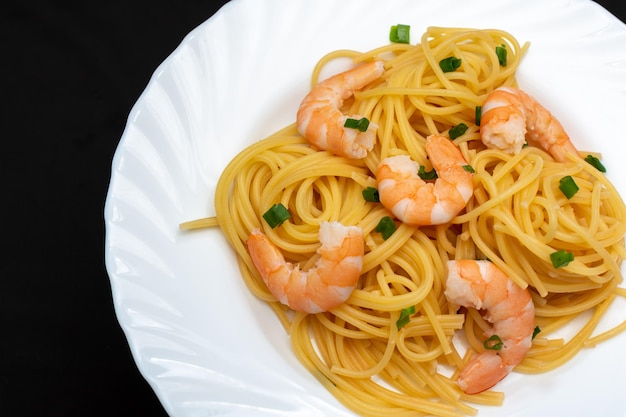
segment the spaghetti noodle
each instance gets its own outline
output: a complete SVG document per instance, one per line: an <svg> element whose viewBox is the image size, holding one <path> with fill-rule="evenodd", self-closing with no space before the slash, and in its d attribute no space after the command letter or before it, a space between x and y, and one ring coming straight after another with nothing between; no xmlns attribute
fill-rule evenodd
<svg viewBox="0 0 626 417"><path fill-rule="evenodd" d="M364 416L475 415L473 404L501 405L505 395L492 389L472 396L462 392L454 380L472 354L483 350L484 331L489 325L476 310L454 311L444 297L445 262L450 259L490 259L521 287L529 287L536 309L536 323L541 331L516 371L535 374L557 368L586 346L594 345L626 329L626 321L601 335L593 335L599 320L616 297L625 297L620 266L625 255L626 209L617 191L602 173L580 158L558 163L539 148L526 147L515 156L483 147L475 114L489 92L500 86L516 86L515 72L529 45L520 45L514 37L505 31L430 27L416 45L394 43L363 53L341 50L325 55L313 69L312 84L317 84L322 68L335 59L348 57L356 63L376 59L385 61L385 75L345 103L345 113L363 115L378 125L376 144L364 159L350 159L314 150L292 124L243 150L228 164L218 183L215 196L216 218L182 224L183 229L219 225L237 255L242 276L250 291L269 304L290 336L295 354L309 371L347 407ZM377 184L373 176L379 162L387 156L406 154L430 170L423 144L429 134L449 135L452 127L465 125L465 132L453 139L474 171L474 194L464 211L446 225L415 227L396 221L396 230L385 240L376 230L380 219L392 216L380 203L364 201L362 191ZM273 298L251 262L244 243L253 229L260 227L289 260L307 270L315 259L320 222L335 221L363 228L366 250L359 284L346 302L330 311L317 314L294 312ZM261 216L277 202L287 207L292 217L277 228L270 228ZM549 336L588 312L592 312L570 340ZM569 200L559 192L558 183L562 175L570 175L581 189ZM550 263L550 254L561 249L574 254L574 261L557 269ZM445 73L439 62L451 56L461 60L458 70ZM506 63L499 59L498 48L506 49ZM455 337L461 329L467 344L461 344Z"/></svg>

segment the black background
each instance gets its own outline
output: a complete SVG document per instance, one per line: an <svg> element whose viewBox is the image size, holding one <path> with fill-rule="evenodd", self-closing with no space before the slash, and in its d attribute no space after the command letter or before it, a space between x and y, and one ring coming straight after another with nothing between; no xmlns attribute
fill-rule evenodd
<svg viewBox="0 0 626 417"><path fill-rule="evenodd" d="M0 155L2 243L0 266L0 416L48 416L127 415L166 416L154 392L138 371L114 313L109 280L104 265L104 231L103 210L110 174L112 157L124 129L129 112L159 64L180 44L184 36L215 13L225 2L165 0L111 1L14 1L0 8L1 64L3 68ZM619 0L604 0L600 2L623 21L626 17Z"/></svg>

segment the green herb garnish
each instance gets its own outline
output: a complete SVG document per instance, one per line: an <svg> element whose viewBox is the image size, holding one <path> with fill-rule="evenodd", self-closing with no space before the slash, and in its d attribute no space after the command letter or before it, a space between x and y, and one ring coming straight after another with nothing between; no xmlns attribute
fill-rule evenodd
<svg viewBox="0 0 626 417"><path fill-rule="evenodd" d="M448 72L452 72L456 70L461 66L462 60L453 56L447 58L445 58L440 61L439 64L440 67L444 73Z"/></svg>
<svg viewBox="0 0 626 417"><path fill-rule="evenodd" d="M394 220L388 216L384 216L377 225L375 229L376 232L381 233L383 240L387 240L396 230L396 226Z"/></svg>
<svg viewBox="0 0 626 417"><path fill-rule="evenodd" d="M461 123L449 129L449 136L451 140L455 139L459 137L465 133L467 131L468 127L465 123Z"/></svg>
<svg viewBox="0 0 626 417"><path fill-rule="evenodd" d="M362 195L365 201L370 202L380 202L379 193L376 187L368 187L362 190Z"/></svg>
<svg viewBox="0 0 626 417"><path fill-rule="evenodd" d="M344 127L349 128L357 129L361 132L365 132L368 128L370 121L366 118L364 117L360 119L347 118L344 124Z"/></svg>
<svg viewBox="0 0 626 417"><path fill-rule="evenodd" d="M398 43L406 43L406 44L410 43L410 25L400 24L391 26L389 38L391 42Z"/></svg>
<svg viewBox="0 0 626 417"><path fill-rule="evenodd" d="M567 266L571 262L574 260L574 253L561 249L550 254L550 258L554 268L558 268Z"/></svg>
<svg viewBox="0 0 626 417"><path fill-rule="evenodd" d="M291 217L290 213L285 206L280 203L275 204L262 215L262 216L271 228L275 228Z"/></svg>
<svg viewBox="0 0 626 417"><path fill-rule="evenodd" d="M590 154L583 159L597 169L599 171L605 173L606 169L604 165L602 164L598 158Z"/></svg>
<svg viewBox="0 0 626 417"><path fill-rule="evenodd" d="M502 341L498 335L493 335L484 341L483 345L485 349L498 351L502 349L503 345Z"/></svg>
<svg viewBox="0 0 626 417"><path fill-rule="evenodd" d="M434 180L438 178L438 176L435 170L436 169L433 169L429 171L425 171L425 167L421 165L420 166L418 170L418 176L423 180Z"/></svg>
<svg viewBox="0 0 626 417"><path fill-rule="evenodd" d="M507 45L503 44L499 46L496 46L495 50L500 66L505 67L507 64L507 51L506 46Z"/></svg>
<svg viewBox="0 0 626 417"><path fill-rule="evenodd" d="M573 176L566 176L561 178L559 182L559 188L564 195L567 199L571 199L579 190L578 186L572 177Z"/></svg>
<svg viewBox="0 0 626 417"><path fill-rule="evenodd" d="M410 316L415 313L416 309L415 306L410 306L412 307L405 308L401 310L400 316L398 320L396 322L396 326L399 331L402 327L403 327L410 322Z"/></svg>

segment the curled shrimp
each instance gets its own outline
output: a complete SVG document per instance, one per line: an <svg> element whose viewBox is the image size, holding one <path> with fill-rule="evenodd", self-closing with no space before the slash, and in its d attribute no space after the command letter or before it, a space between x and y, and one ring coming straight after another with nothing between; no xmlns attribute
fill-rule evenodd
<svg viewBox="0 0 626 417"><path fill-rule="evenodd" d="M362 270L364 250L364 241L362 229L356 226L345 226L338 222L324 222L320 224L319 237L321 245L316 252L321 256L310 270L304 271L286 261L279 249L258 229L253 230L246 242L248 250L254 265L272 294L281 302L294 310L310 313L317 313L330 310L347 300L358 282Z"/></svg>
<svg viewBox="0 0 626 417"><path fill-rule="evenodd" d="M448 138L437 135L432 135L427 138L426 151L438 176L434 183L422 180L419 176L419 164L404 155L393 156L383 159L378 166L376 172L377 185L381 203L399 219L405 223L413 225L431 225L447 223L465 207L473 193L473 174L467 169L468 165L457 146Z"/></svg>
<svg viewBox="0 0 626 417"><path fill-rule="evenodd" d="M371 61L357 66L347 71L335 75L323 81L313 88L303 100L298 110L296 123L299 133L317 148L329 151L337 155L357 159L364 158L373 147L375 142L377 125L371 122L364 133L357 129L344 127L347 118L361 119L361 115L353 115L349 117L343 114L340 109L345 99L350 97L358 90L380 77L384 71L383 61Z"/></svg>
<svg viewBox="0 0 626 417"><path fill-rule="evenodd" d="M579 155L560 122L545 108L537 101L522 90L510 87L501 87L489 93L483 106L480 121L480 127L481 139L487 147L500 149L508 153L518 153L527 141L531 145L543 148L557 161L564 162L568 160L567 154Z"/></svg>
<svg viewBox="0 0 626 417"><path fill-rule="evenodd" d="M451 304L485 310L485 319L494 325L486 336L497 337L502 343L500 350L486 350L473 357L462 370L458 378L458 383L462 390L468 394L475 394L490 388L509 374L514 367L521 362L531 345L535 326L535 309L529 291L518 286L503 272L489 260L453 260L447 262L448 272L445 295Z"/></svg>

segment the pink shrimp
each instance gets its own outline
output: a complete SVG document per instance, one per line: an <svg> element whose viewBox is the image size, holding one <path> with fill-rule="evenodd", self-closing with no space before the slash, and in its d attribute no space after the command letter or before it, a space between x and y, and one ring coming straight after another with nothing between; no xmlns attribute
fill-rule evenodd
<svg viewBox="0 0 626 417"><path fill-rule="evenodd" d="M533 98L521 90L510 87L501 87L489 93L482 108L480 123L481 139L487 147L500 149L508 153L518 153L527 140L530 145L540 147L547 151L557 161L564 162L568 160L567 154L579 155L560 122L545 108Z"/></svg>
<svg viewBox="0 0 626 417"><path fill-rule="evenodd" d="M535 324L535 309L529 291L520 287L490 261L482 260L453 260L447 262L448 272L445 295L451 304L485 310L485 319L494 325L486 335L493 337L497 336L502 343L501 350L487 350L474 356L462 370L458 378L458 383L462 390L468 394L475 394L490 388L509 374L514 367L521 362L531 345Z"/></svg>
<svg viewBox="0 0 626 417"><path fill-rule="evenodd" d="M405 223L413 225L430 225L447 223L465 207L473 193L473 174L467 169L468 165L460 151L450 139L437 135L432 135L427 138L426 151L438 176L434 183L430 183L423 180L418 175L419 165L409 157L405 155L394 156L383 159L376 170L376 179L381 203L399 219Z"/></svg>
<svg viewBox="0 0 626 417"><path fill-rule="evenodd" d="M338 222L324 222L320 225L319 236L321 245L317 251L320 257L311 269L304 271L286 261L279 249L270 241L268 237L257 229L253 230L246 242L248 250L254 265L266 284L270 292L281 302L294 310L310 313L317 313L330 310L348 299L358 282L362 269L364 250L364 241L362 229L356 226L345 226Z"/></svg>
<svg viewBox="0 0 626 417"><path fill-rule="evenodd" d="M297 129L311 144L320 149L329 151L337 155L356 159L364 158L373 147L375 142L377 125L371 122L364 133L357 129L343 127L348 118L361 119L360 115L345 116L340 109L344 100L352 96L356 90L360 89L380 77L384 71L383 61L373 61L356 66L349 70L333 76L323 81L313 88L303 100L297 113Z"/></svg>

